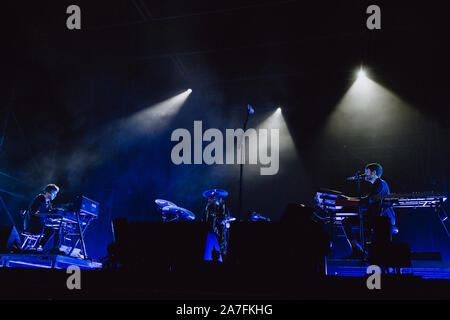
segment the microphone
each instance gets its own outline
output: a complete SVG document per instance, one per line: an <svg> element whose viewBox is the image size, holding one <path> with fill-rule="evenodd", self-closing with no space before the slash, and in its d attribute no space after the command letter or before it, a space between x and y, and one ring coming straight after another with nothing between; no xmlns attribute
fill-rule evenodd
<svg viewBox="0 0 450 320"><path fill-rule="evenodd" d="M251 105L248 104L247 109L249 114L254 114L254 110Z"/></svg>
<svg viewBox="0 0 450 320"><path fill-rule="evenodd" d="M362 180L367 175L364 173L357 173L356 175L349 177L346 178L347 181Z"/></svg>

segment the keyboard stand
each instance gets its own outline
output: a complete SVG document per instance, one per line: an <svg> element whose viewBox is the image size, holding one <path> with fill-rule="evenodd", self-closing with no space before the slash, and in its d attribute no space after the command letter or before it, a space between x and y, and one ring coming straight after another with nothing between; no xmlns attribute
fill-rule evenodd
<svg viewBox="0 0 450 320"><path fill-rule="evenodd" d="M329 228L331 244L330 242L330 247L329 257L334 260L335 250L335 214L332 210L330 213L330 220L329 224L330 228Z"/></svg>
<svg viewBox="0 0 450 320"><path fill-rule="evenodd" d="M449 221L447 213L445 210L443 200L441 199L439 206L436 208L435 209L446 232L448 237L450 237L450 234L449 229L446 225L450 223Z"/></svg>
<svg viewBox="0 0 450 320"><path fill-rule="evenodd" d="M92 217L89 217L84 227L82 227L80 220L80 215L78 209L76 212L77 224L79 235L78 239L76 241L69 252L69 256L71 255L73 251L80 241L81 241L81 248L83 252L83 259L86 260L88 259L85 243L84 238L84 234L88 226L93 219Z"/></svg>

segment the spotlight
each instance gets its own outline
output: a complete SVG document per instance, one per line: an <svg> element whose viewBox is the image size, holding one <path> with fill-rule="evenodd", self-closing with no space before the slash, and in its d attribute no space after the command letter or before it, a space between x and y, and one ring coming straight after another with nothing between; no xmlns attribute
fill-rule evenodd
<svg viewBox="0 0 450 320"><path fill-rule="evenodd" d="M281 107L278 107L276 110L277 113L281 113Z"/></svg>
<svg viewBox="0 0 450 320"><path fill-rule="evenodd" d="M366 73L362 67L358 72L357 77L358 79L362 79L367 77L366 74Z"/></svg>
<svg viewBox="0 0 450 320"><path fill-rule="evenodd" d="M187 92L188 93L190 94L192 91L192 89L188 89Z"/></svg>

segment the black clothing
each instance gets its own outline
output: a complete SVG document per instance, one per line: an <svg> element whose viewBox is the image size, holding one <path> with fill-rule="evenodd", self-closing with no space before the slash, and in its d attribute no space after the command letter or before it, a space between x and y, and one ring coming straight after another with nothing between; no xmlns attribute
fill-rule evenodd
<svg viewBox="0 0 450 320"><path fill-rule="evenodd" d="M369 211L370 209L373 216L388 216L391 222L391 225L395 225L395 213L391 207L384 208L379 206L379 202L374 202L372 198L373 196L384 195L390 195L390 191L387 182L379 178L373 183L371 190L367 196L369 199Z"/></svg>
<svg viewBox="0 0 450 320"><path fill-rule="evenodd" d="M208 204L206 207L204 221L207 223L209 231L215 234L219 243L221 251L222 257L226 256L227 252L228 234L228 220L230 217L229 212L224 203L222 199Z"/></svg>
<svg viewBox="0 0 450 320"><path fill-rule="evenodd" d="M25 215L24 224L24 230L31 233L35 234L39 234L43 233L43 236L40 241L39 246L40 244L43 248L47 242L52 235L54 235L53 248L59 247L60 241L60 230L47 227L45 227L45 217L37 215L44 213L50 213L52 210L52 206L50 201L45 198L43 194L38 194L32 201L29 206Z"/></svg>
<svg viewBox="0 0 450 320"><path fill-rule="evenodd" d="M363 220L364 226L370 229L373 223L373 217L381 216L385 216L389 218L392 226L395 225L395 213L391 207L380 207L380 201L375 201L374 196L385 195L391 194L387 182L377 177L377 180L373 183L371 188L368 194L364 197L363 197L361 205L363 210L366 210L366 213L363 213ZM352 230L352 226L359 226L359 217L351 217L342 221L343 226L345 234L349 240L354 240L355 236Z"/></svg>
<svg viewBox="0 0 450 320"><path fill-rule="evenodd" d="M36 214L37 212L42 213L49 212L51 208L50 202L45 198L43 194L39 194L33 199L28 208L25 216L24 225L24 230L28 232L35 233L39 233L42 231L42 227L44 222L44 218Z"/></svg>

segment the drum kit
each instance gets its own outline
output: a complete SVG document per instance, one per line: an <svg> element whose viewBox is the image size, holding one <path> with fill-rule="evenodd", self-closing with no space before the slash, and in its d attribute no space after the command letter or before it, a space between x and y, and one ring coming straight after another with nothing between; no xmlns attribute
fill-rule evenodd
<svg viewBox="0 0 450 320"><path fill-rule="evenodd" d="M160 199L156 199L155 203L162 216L162 221L166 222L179 221L192 221L196 219L196 215L187 209L178 206L172 202L166 200ZM210 189L202 193L203 197L209 200L213 200L222 199L228 196L228 192L224 190L218 189ZM225 223L228 223L237 219L233 217L229 217L231 218L226 219Z"/></svg>
<svg viewBox="0 0 450 320"><path fill-rule="evenodd" d="M162 219L164 222L179 221L190 221L195 220L195 214L188 210L180 207L169 201L161 199L156 199L155 202L157 206L161 213Z"/></svg>
<svg viewBox="0 0 450 320"><path fill-rule="evenodd" d="M218 189L213 189L205 191L203 194L202 194L204 198L209 199L222 199L227 197L228 196L228 192L224 190Z"/></svg>

